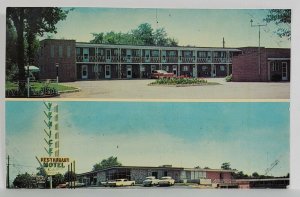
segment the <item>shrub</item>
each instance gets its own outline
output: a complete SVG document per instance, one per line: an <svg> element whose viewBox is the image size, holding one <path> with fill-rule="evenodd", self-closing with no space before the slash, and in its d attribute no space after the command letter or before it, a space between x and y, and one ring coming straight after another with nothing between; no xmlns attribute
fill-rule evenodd
<svg viewBox="0 0 300 197"><path fill-rule="evenodd" d="M191 78L161 78L159 79L158 79L154 82L150 83L152 84L169 85L184 85L201 84L207 84L207 81L203 79Z"/></svg>
<svg viewBox="0 0 300 197"><path fill-rule="evenodd" d="M226 82L231 82L232 80L232 74L228 76L226 76L226 79L225 77Z"/></svg>

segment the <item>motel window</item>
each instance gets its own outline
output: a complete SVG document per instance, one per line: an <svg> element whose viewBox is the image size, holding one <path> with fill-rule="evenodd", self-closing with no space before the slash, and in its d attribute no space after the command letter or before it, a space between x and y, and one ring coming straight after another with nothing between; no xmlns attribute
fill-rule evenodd
<svg viewBox="0 0 300 197"><path fill-rule="evenodd" d="M202 71L206 71L207 70L207 66L202 66Z"/></svg>
<svg viewBox="0 0 300 197"><path fill-rule="evenodd" d="M221 71L225 71L225 66L221 65L220 68Z"/></svg>
<svg viewBox="0 0 300 197"><path fill-rule="evenodd" d="M159 55L159 51L157 50L152 50L154 51L150 51L152 52L152 56L154 57L158 57Z"/></svg>
<svg viewBox="0 0 300 197"><path fill-rule="evenodd" d="M135 57L139 57L140 55L140 50L133 50L133 56Z"/></svg>
<svg viewBox="0 0 300 197"><path fill-rule="evenodd" d="M175 57L176 55L175 51L170 51L169 55L172 57Z"/></svg>
<svg viewBox="0 0 300 197"><path fill-rule="evenodd" d="M80 56L80 48L76 48L76 55L79 56Z"/></svg>
<svg viewBox="0 0 300 197"><path fill-rule="evenodd" d="M69 58L71 55L71 47L69 46L67 46L67 57Z"/></svg>
<svg viewBox="0 0 300 197"><path fill-rule="evenodd" d="M188 71L188 66L183 66L183 71Z"/></svg>
<svg viewBox="0 0 300 197"><path fill-rule="evenodd" d="M192 52L190 51L184 51L183 55L184 53L184 57L192 57Z"/></svg>
<svg viewBox="0 0 300 197"><path fill-rule="evenodd" d="M169 71L169 66L166 66L166 71Z"/></svg>
<svg viewBox="0 0 300 197"><path fill-rule="evenodd" d="M279 64L280 63L276 61L271 63L272 67L272 71L279 71L280 69Z"/></svg>
<svg viewBox="0 0 300 197"><path fill-rule="evenodd" d="M55 57L54 56L54 45L51 45L50 49L51 47L50 52L51 58Z"/></svg>
<svg viewBox="0 0 300 197"><path fill-rule="evenodd" d="M60 44L59 49L59 57L62 58L63 54L63 48Z"/></svg>
<svg viewBox="0 0 300 197"><path fill-rule="evenodd" d="M113 51L113 55L116 56L118 56L118 49L114 49Z"/></svg>
<svg viewBox="0 0 300 197"><path fill-rule="evenodd" d="M102 49L97 48L97 55L99 56L103 56L104 54L104 50Z"/></svg>
<svg viewBox="0 0 300 197"><path fill-rule="evenodd" d="M199 57L201 58L205 58L206 56L206 52L199 52Z"/></svg>

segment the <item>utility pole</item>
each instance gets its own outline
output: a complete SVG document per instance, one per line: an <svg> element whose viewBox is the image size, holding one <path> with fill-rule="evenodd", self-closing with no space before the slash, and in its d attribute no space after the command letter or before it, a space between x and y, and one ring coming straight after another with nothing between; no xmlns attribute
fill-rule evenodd
<svg viewBox="0 0 300 197"><path fill-rule="evenodd" d="M7 184L6 188L10 188L9 177L9 164L10 166L9 159L9 154L7 157L8 162L7 160L7 179L6 184Z"/></svg>
<svg viewBox="0 0 300 197"><path fill-rule="evenodd" d="M223 43L222 41L223 45L223 48L225 48L225 41L223 36Z"/></svg>
<svg viewBox="0 0 300 197"><path fill-rule="evenodd" d="M252 19L250 20L251 26L252 27L258 27L259 29L259 40L258 55L258 62L259 66L258 70L260 76L261 74L261 58L260 43L260 28L263 26L267 26L267 24L261 24L253 25L253 21Z"/></svg>

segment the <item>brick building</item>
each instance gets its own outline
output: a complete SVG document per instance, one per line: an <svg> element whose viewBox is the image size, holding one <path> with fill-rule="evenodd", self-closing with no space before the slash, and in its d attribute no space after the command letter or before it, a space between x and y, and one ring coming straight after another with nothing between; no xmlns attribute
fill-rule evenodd
<svg viewBox="0 0 300 197"><path fill-rule="evenodd" d="M153 70L165 70L173 73L177 76L182 76L206 78L211 77L223 77L233 74L233 81L290 81L290 49L267 48L261 47L260 54L260 66L258 59L258 47L230 48L194 47L171 47L149 46L120 45L84 43L73 40L68 40L46 39L41 42L39 52L37 56L37 63L40 70L40 79L56 79L57 71L56 65L58 65L58 74L60 82L64 82L80 80L122 79L141 78L149 78Z"/></svg>
<svg viewBox="0 0 300 197"><path fill-rule="evenodd" d="M276 48L268 48L260 47L260 65L259 62L259 51L257 47L246 47L244 48L239 48L241 51L241 53L234 56L233 58L232 65L233 65L232 70L233 81L243 81L256 82L265 81L263 82L270 81L290 81L290 49Z"/></svg>
<svg viewBox="0 0 300 197"><path fill-rule="evenodd" d="M141 166L127 166L113 167L96 171L93 171L80 174L77 175L77 179L81 182L87 185L100 185L100 183L104 181L117 179L121 178L125 178L129 180L133 180L137 183L141 183L148 176L154 176L159 179L164 176L170 176L177 182L181 182L185 181L190 182L199 182L200 179L211 179L211 182L216 184L221 183L232 183L233 179L231 174L236 171L232 170L212 169L191 168L173 167L170 165L164 165L159 167Z"/></svg>

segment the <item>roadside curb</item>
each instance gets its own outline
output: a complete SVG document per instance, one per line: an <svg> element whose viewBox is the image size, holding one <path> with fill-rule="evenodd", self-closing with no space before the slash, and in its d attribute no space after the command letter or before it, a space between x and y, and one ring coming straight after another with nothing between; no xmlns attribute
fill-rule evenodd
<svg viewBox="0 0 300 197"><path fill-rule="evenodd" d="M59 94L68 93L80 92L82 90L79 88L75 88L77 89L71 90L59 91L58 90Z"/></svg>

